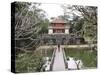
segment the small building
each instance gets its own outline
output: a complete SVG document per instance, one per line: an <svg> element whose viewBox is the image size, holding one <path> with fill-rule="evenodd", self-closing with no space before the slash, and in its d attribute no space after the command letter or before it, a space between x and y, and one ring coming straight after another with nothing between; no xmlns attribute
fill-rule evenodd
<svg viewBox="0 0 100 75"><path fill-rule="evenodd" d="M54 19L50 24L50 26L48 28L48 34L69 34L69 28L70 28L68 24L69 23L65 23L67 22L61 19Z"/></svg>

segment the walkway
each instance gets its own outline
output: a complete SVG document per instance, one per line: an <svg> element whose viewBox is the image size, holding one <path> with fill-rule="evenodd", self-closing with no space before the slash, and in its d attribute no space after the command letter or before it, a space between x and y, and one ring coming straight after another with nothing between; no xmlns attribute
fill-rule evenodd
<svg viewBox="0 0 100 75"><path fill-rule="evenodd" d="M58 51L58 47L55 54L55 57L53 67L53 71L64 71L65 69L65 65L63 55L62 48L60 46L60 52Z"/></svg>

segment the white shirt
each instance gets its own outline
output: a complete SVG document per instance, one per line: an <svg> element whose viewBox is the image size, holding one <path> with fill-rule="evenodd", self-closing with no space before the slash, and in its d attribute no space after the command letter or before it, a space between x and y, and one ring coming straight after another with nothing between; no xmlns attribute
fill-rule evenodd
<svg viewBox="0 0 100 75"><path fill-rule="evenodd" d="M68 65L68 69L77 69L77 65L73 59L71 57L69 61L67 61Z"/></svg>

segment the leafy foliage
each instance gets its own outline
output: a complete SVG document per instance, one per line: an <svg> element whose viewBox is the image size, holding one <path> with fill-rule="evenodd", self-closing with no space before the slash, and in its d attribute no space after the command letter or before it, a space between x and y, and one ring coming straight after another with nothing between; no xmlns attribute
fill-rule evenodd
<svg viewBox="0 0 100 75"><path fill-rule="evenodd" d="M70 27L71 27L70 31L72 34L76 34L76 35L84 37L86 41L89 41L94 42L92 41L97 41L97 7L91 6L83 6L71 5L73 6L69 5L71 6L62 5L62 7L64 11L64 16L63 16L65 19L65 21L67 17L68 18L67 16L68 14L71 15L69 14L73 15L69 17L69 19L66 20L70 22ZM69 12L66 10L71 10Z"/></svg>
<svg viewBox="0 0 100 75"><path fill-rule="evenodd" d="M19 53L16 58L16 72L23 72L21 73L25 72L23 73L28 72L40 72L42 67L45 62L43 59L43 57L50 57L51 58L53 53L53 49L50 48L45 50L44 49L42 50L37 50L33 52L32 51L25 53L27 52L23 53Z"/></svg>

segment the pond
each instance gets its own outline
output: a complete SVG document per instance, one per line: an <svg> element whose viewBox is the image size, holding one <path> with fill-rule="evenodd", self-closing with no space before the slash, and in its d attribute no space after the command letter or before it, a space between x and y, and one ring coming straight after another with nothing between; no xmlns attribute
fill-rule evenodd
<svg viewBox="0 0 100 75"><path fill-rule="evenodd" d="M65 53L66 57L70 56L68 57L73 57L75 59L81 60L83 62L84 68L92 68L92 67L96 68L97 66L97 51L96 50L92 50L89 48L64 48Z"/></svg>

